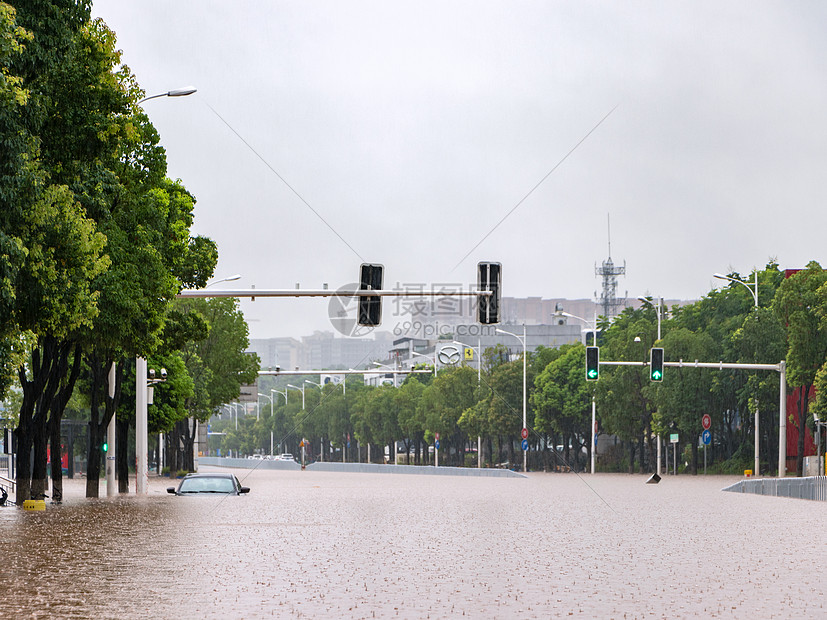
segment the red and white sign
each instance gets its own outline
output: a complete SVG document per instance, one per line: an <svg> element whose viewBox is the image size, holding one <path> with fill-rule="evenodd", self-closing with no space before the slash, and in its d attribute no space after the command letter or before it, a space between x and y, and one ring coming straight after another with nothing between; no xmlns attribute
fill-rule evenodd
<svg viewBox="0 0 827 620"><path fill-rule="evenodd" d="M439 433L435 433L435 440L438 441L439 441L440 438L440 434Z"/></svg>
<svg viewBox="0 0 827 620"><path fill-rule="evenodd" d="M702 418L702 425L704 430L709 430L711 426L711 416L708 414L704 414Z"/></svg>
<svg viewBox="0 0 827 620"><path fill-rule="evenodd" d="M528 432L527 428L523 428L522 427L521 434L522 439L527 439L528 436Z"/></svg>

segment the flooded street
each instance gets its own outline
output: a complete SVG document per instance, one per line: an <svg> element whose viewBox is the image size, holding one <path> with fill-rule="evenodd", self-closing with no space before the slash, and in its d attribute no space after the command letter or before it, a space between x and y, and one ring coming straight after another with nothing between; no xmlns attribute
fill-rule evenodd
<svg viewBox="0 0 827 620"><path fill-rule="evenodd" d="M821 582L827 549L823 532L827 503L720 492L738 478L681 476L647 486L643 476L613 475L531 474L525 479L281 471L232 470L252 492L240 497L179 497L166 494L169 479L151 479L148 498L83 499L85 480L66 480L66 504L35 514L12 508L0 509L0 617L123 618L393 617L408 618L547 618L551 617L652 618L696 617L749 618L827 617L827 596Z"/></svg>

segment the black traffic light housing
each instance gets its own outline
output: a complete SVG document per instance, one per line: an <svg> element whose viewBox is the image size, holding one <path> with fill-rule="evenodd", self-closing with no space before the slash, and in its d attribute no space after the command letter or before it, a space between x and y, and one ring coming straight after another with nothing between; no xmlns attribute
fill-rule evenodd
<svg viewBox="0 0 827 620"><path fill-rule="evenodd" d="M650 381L660 382L663 381L664 355L664 348L652 348L650 351Z"/></svg>
<svg viewBox="0 0 827 620"><path fill-rule="evenodd" d="M501 299L501 264L492 262L480 262L478 265L478 291L488 291L492 293L491 295L482 295L478 296L478 319L481 324L495 324L499 322L499 310Z"/></svg>
<svg viewBox="0 0 827 620"><path fill-rule="evenodd" d="M595 346L588 346L586 349L586 381L596 381L599 377L599 347Z"/></svg>
<svg viewBox="0 0 827 620"><path fill-rule="evenodd" d="M364 326L378 326L381 322L381 298L378 296L359 296L358 309L358 324ZM383 285L383 266L376 264L362 264L360 267L360 281L359 290L381 290Z"/></svg>

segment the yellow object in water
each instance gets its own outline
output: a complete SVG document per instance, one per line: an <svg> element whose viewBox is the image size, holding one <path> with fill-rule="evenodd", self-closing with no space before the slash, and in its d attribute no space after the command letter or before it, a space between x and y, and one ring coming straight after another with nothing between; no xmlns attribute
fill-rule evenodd
<svg viewBox="0 0 827 620"><path fill-rule="evenodd" d="M23 509L27 511L45 511L46 507L44 500L24 500L23 505Z"/></svg>

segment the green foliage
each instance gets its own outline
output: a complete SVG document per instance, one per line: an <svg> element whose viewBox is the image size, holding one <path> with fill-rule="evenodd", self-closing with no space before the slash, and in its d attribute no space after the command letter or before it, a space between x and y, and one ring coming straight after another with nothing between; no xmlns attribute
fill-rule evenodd
<svg viewBox="0 0 827 620"><path fill-rule="evenodd" d="M187 408L189 416L205 421L224 403L230 402L237 398L242 384L255 382L260 363L257 356L246 353L249 343L247 325L238 307L238 300L230 298L213 298L209 299L177 299L169 318L171 324L166 335L171 343L181 350L183 360L194 385L194 394L188 399Z"/></svg>

